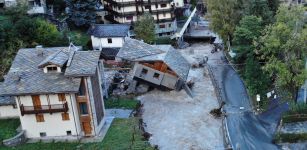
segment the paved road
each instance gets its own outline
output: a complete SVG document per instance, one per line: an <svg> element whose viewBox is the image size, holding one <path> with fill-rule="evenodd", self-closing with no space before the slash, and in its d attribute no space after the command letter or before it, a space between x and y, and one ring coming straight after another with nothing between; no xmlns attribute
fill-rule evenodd
<svg viewBox="0 0 307 150"><path fill-rule="evenodd" d="M212 69L213 74L221 91L222 100L226 102L226 104L224 107L227 115L226 120L228 126L229 134L233 148L243 150L271 150L280 149L276 145L272 144L272 139L282 112L286 106L286 104L281 104L260 115L255 115L252 111L251 103L248 96L244 85L240 77L233 69L225 60L222 52L218 52L209 56L209 60L208 62ZM240 107L244 107L243 111L239 109Z"/></svg>

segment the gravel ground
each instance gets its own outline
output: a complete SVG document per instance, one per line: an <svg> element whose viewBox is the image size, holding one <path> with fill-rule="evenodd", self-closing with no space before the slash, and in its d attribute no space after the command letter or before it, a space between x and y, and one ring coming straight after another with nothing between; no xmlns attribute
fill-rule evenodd
<svg viewBox="0 0 307 150"><path fill-rule="evenodd" d="M214 88L209 77L203 73L208 71L202 67L197 69L191 69L189 75L189 79L194 78L195 84L192 90L194 94L194 98L189 97L184 90L178 92L174 91L166 92L155 90L144 95L138 97L144 105L143 119L147 126L146 131L152 134L149 142L153 145L158 145L160 150L208 150L223 149L222 119L215 119L209 114L210 110L219 106L215 95ZM205 55L211 52L211 45L204 45L198 44L192 46L182 51L189 62L194 62L197 58L201 57L200 54ZM191 47L195 50L191 53Z"/></svg>

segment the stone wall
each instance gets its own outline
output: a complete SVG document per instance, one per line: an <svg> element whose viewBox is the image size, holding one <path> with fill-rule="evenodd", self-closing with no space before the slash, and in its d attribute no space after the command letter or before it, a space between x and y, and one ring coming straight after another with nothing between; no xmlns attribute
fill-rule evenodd
<svg viewBox="0 0 307 150"><path fill-rule="evenodd" d="M7 146L8 147L12 147L22 144L26 142L25 132L23 129L21 132L14 137L9 139L3 140L3 145Z"/></svg>

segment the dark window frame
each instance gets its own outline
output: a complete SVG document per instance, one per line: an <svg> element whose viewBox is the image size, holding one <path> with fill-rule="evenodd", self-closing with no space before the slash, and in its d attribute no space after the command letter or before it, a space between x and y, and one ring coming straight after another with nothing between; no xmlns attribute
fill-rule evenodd
<svg viewBox="0 0 307 150"><path fill-rule="evenodd" d="M107 40L109 44L113 42L112 39L113 38L107 38Z"/></svg>

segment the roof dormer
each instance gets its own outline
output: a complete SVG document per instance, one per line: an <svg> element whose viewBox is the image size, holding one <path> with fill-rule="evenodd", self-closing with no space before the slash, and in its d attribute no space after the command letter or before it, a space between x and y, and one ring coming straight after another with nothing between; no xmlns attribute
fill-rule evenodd
<svg viewBox="0 0 307 150"><path fill-rule="evenodd" d="M44 73L61 73L61 67L54 65L48 65L43 68Z"/></svg>
<svg viewBox="0 0 307 150"><path fill-rule="evenodd" d="M68 60L69 56L69 52L67 51L59 50L45 58L38 66L39 68L43 68L44 73L60 73L63 68L66 64Z"/></svg>

